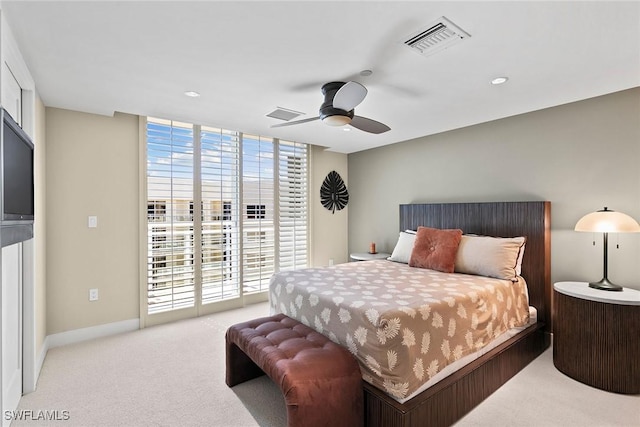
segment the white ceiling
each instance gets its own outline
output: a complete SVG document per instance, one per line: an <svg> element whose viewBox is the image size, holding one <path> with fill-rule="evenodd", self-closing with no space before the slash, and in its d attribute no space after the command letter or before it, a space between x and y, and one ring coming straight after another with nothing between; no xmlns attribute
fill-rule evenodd
<svg viewBox="0 0 640 427"><path fill-rule="evenodd" d="M640 86L640 2L367 2L357 1L239 2L129 1L118 2L2 1L1 6L46 106L110 115L113 111L181 120L325 146L335 151L349 153ZM280 106L306 113L300 119L317 116L323 97L319 88L324 82L356 80L370 89L366 98L356 109L356 114L386 123L392 130L379 135L327 126L319 121L275 129L269 127L282 121L264 116ZM430 57L419 56L401 42L443 15L470 34L470 38ZM508 75L510 81L498 87L490 84L491 78ZM201 92L200 98L187 98L183 93L188 90ZM374 71L368 78L358 75L365 68Z"/></svg>

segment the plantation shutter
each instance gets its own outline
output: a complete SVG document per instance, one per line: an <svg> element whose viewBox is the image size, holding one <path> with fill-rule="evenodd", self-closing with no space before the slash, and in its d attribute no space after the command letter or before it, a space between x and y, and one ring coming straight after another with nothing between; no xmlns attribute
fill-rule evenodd
<svg viewBox="0 0 640 427"><path fill-rule="evenodd" d="M275 271L302 268L308 265L307 235L308 231L307 173L308 149L305 144L282 141L221 129L152 118L147 118L147 290L147 315L195 306L197 314L204 305L267 290L270 279Z"/></svg>
<svg viewBox="0 0 640 427"><path fill-rule="evenodd" d="M193 216L191 212L193 197L193 125L165 120L149 119L147 129L147 213L148 277L147 284L148 312L153 313L185 307L193 307L195 301L194 290L195 282Z"/></svg>
<svg viewBox="0 0 640 427"><path fill-rule="evenodd" d="M308 168L307 151L307 145L295 142L279 141L278 159L279 193L279 270L290 270L308 267L307 237L308 229L307 174Z"/></svg>
<svg viewBox="0 0 640 427"><path fill-rule="evenodd" d="M202 226L201 230L202 252L202 304L240 296L240 212L239 193L240 189L239 170L239 134L236 132L202 126L201 131L201 174Z"/></svg>
<svg viewBox="0 0 640 427"><path fill-rule="evenodd" d="M275 241L274 218L275 195L274 190L274 142L271 138L267 138L244 134L242 140L242 163L243 235L243 284L245 293L259 292L268 289L269 280L275 270Z"/></svg>

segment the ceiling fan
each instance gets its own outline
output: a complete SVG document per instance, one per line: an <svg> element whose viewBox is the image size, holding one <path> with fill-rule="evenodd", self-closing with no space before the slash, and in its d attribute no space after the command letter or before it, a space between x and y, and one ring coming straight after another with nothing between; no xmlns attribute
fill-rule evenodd
<svg viewBox="0 0 640 427"><path fill-rule="evenodd" d="M362 85L354 81L347 82L330 82L323 85L321 89L324 96L324 101L319 110L319 116L295 121L278 124L271 126L273 128L289 126L314 121L320 119L324 123L331 126L342 126L348 124L363 131L375 134L379 134L391 130L388 126L380 122L365 117L354 115L354 108L362 102L367 94L367 89Z"/></svg>

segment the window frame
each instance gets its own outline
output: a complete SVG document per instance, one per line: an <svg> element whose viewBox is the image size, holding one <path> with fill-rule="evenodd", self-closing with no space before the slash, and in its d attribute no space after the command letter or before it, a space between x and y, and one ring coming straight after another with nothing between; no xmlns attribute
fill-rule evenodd
<svg viewBox="0 0 640 427"><path fill-rule="evenodd" d="M249 303L268 300L267 288L254 293L246 293L244 273L240 273L240 286L238 298L225 299L203 305L202 282L207 273L201 266L205 257L228 257L224 250L202 248L202 240L217 238L207 234L203 225L208 221L207 215L223 221L230 220L233 200L207 200L202 198L202 177L194 178L194 197L190 200L180 200L185 215L191 220L192 228L201 231L192 233L191 239L194 240L194 256L191 262L200 266L196 268L195 301L194 307L190 307L149 314L148 309L148 281L147 274L149 259L149 226L162 227L162 222L147 220L152 204L155 216L169 216L169 201L163 205L163 199L148 199L147 188L147 117L139 117L141 179L140 184L140 225L140 258L141 272L140 301L141 327L163 323L184 318L196 317L204 314L243 306ZM301 173L305 175L300 181L304 182L304 202L305 210L303 219L305 223L304 250L301 255L305 260L304 268L310 266L309 239L311 225L309 207L311 203L309 190L311 150L309 145L270 138L274 145L273 200L273 235L276 242L281 238L279 234L280 221L279 195L283 190L280 183L282 178L279 174L280 152L281 144L292 144L302 147L300 158L294 162L303 162ZM244 134L238 131L239 141L239 203L242 208L243 192L243 150ZM239 264L247 256L243 247L245 218L249 212L239 211L239 230L241 235ZM248 221L261 221L267 214L267 206L262 202L254 205L256 218ZM199 157L196 153L199 143L195 142L204 126L194 125L194 159ZM263 242L266 237L265 230L251 230L254 233L259 233L259 239L253 236L254 241ZM278 258L278 247L277 242L274 251L275 265L274 272L279 271ZM255 260L264 261L265 257L261 252L255 252L250 255ZM152 239L153 246L167 244L165 240ZM193 208L201 205L200 219ZM296 194L292 194L290 198L295 198ZM218 202L217 210L213 207ZM193 163L199 163L200 158Z"/></svg>

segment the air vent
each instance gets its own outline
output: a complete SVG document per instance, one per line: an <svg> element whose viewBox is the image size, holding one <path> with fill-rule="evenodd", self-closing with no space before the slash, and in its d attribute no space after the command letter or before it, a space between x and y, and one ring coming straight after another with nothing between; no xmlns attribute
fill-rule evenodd
<svg viewBox="0 0 640 427"><path fill-rule="evenodd" d="M304 113L280 107L275 107L277 109L265 116L287 121L289 121L299 116L304 114Z"/></svg>
<svg viewBox="0 0 640 427"><path fill-rule="evenodd" d="M471 36L459 27L454 24L445 17L441 17L435 22L408 37L404 44L416 52L424 56L428 56L447 48Z"/></svg>

